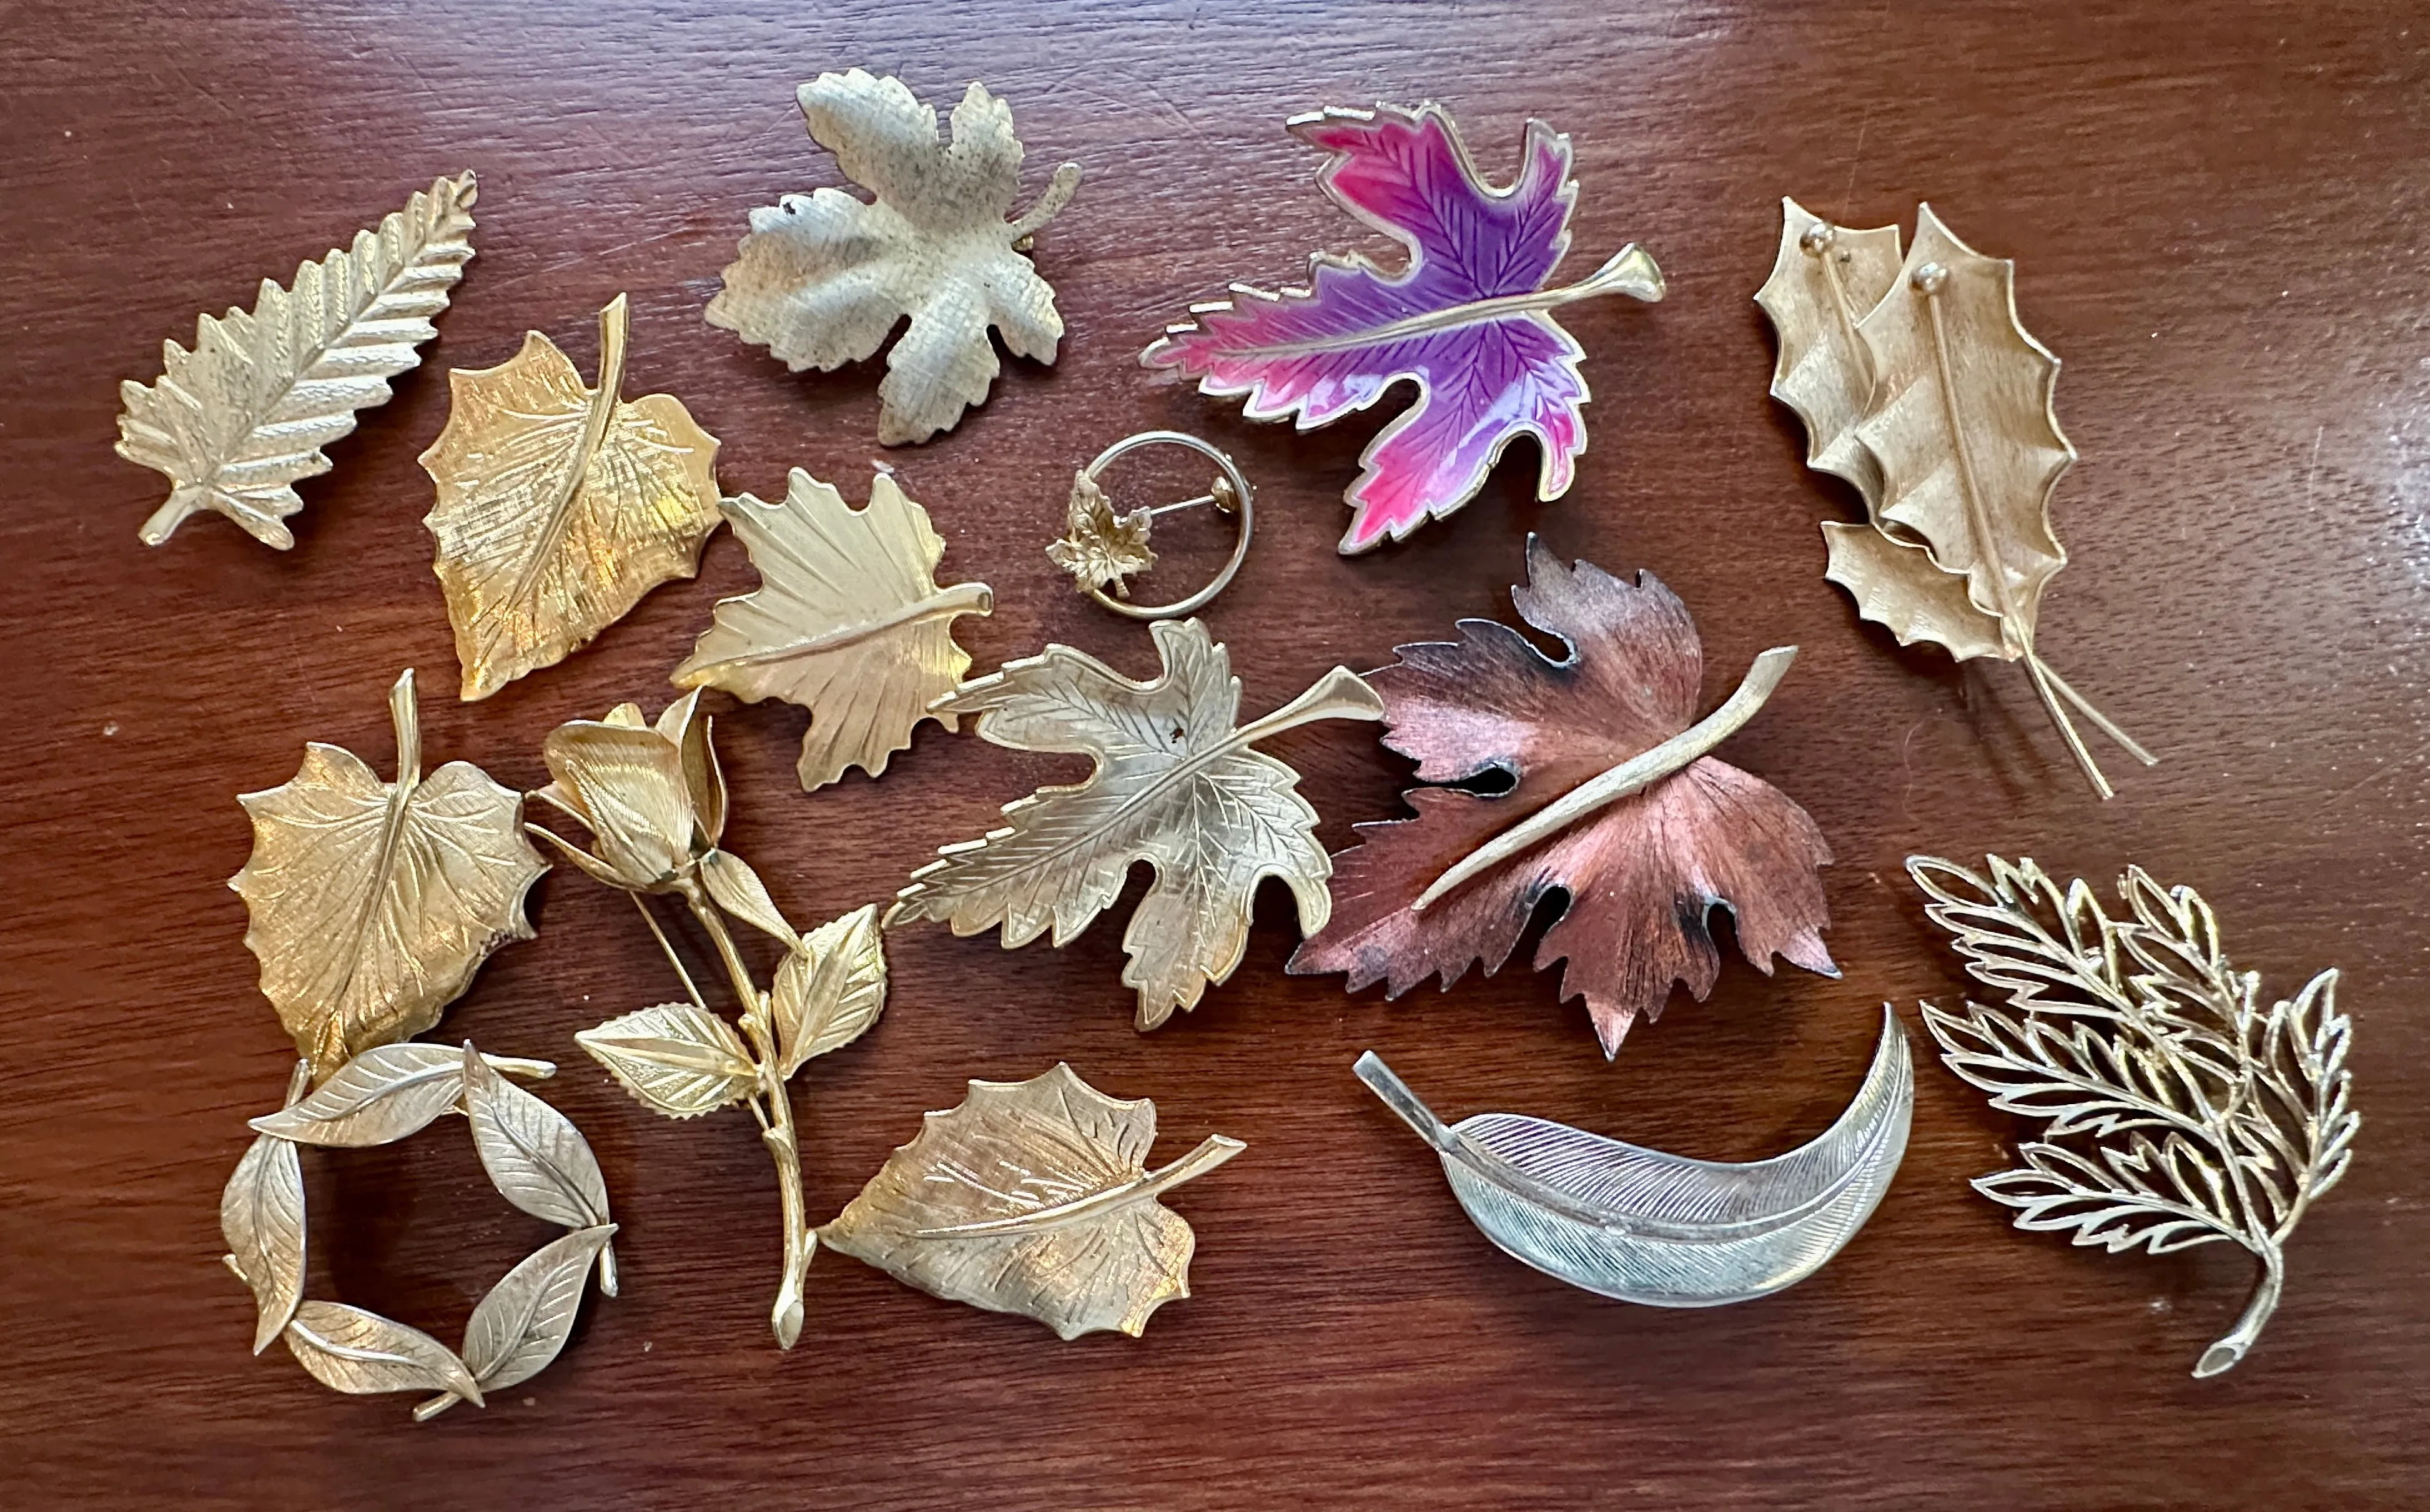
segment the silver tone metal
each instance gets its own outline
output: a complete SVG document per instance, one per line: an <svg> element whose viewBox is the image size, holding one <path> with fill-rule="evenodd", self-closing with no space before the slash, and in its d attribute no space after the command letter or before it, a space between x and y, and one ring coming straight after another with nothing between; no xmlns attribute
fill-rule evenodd
<svg viewBox="0 0 2430 1512"><path fill-rule="evenodd" d="M520 1384L552 1362L567 1339L594 1265L603 1294L618 1292L604 1178L585 1138L562 1113L503 1076L547 1077L556 1068L546 1062L481 1055L469 1041L459 1050L410 1042L374 1047L343 1065L310 1095L312 1062L298 1062L282 1112L252 1121L258 1135L222 1194L222 1226L230 1249L223 1263L256 1294L258 1317L255 1354L280 1336L308 1372L341 1393L435 1391L414 1413L425 1421L462 1400L484 1405L484 1391ZM305 1299L306 1208L298 1143L351 1148L390 1143L417 1132L449 1110L466 1114L481 1159L498 1190L517 1206L571 1231L527 1257L490 1290L468 1323L461 1354L417 1329L348 1304Z"/></svg>
<svg viewBox="0 0 2430 1512"><path fill-rule="evenodd" d="M1413 902L1411 912L1421 912L1458 886L1607 806L1686 768L1750 722L1783 680L1798 654L1796 646L1770 648L1756 657L1740 685L1720 707L1686 730L1586 781L1451 866Z"/></svg>
<svg viewBox="0 0 2430 1512"><path fill-rule="evenodd" d="M2284 1246L2311 1203L2343 1177L2361 1120L2351 1105L2351 1021L2336 1008L2337 970L2321 971L2292 998L2261 1006L2259 973L2235 971L2222 952L2217 918L2191 888L2166 888L2135 866L2118 883L2130 918L2110 918L2087 882L2058 883L2033 861L1989 856L1983 874L1937 857L1910 856L1908 873L1930 899L1926 915L1950 933L1971 976L2007 994L2012 1014L1967 1002L1958 1014L1923 1005L1924 1021L1950 1069L2005 1111L2048 1122L2041 1138L2019 1145L2022 1166L1974 1180L1977 1192L2016 1210L2015 1227L2070 1234L2073 1244L2159 1254L2224 1239L2258 1260L2263 1273L2236 1326L2203 1352L2191 1374L2204 1379L2235 1367L2255 1343L2279 1301L2285 1274Z"/></svg>
<svg viewBox="0 0 2430 1512"><path fill-rule="evenodd" d="M1210 582L1183 599L1160 606L1140 606L1107 593L1104 579L1094 580L1083 560L1088 543L1076 506L1069 535L1056 545L1070 549L1065 555L1050 550L1050 557L1073 573L1079 590L1107 609L1135 620L1151 621L1190 615L1212 602L1235 579L1249 551L1254 529L1254 488L1230 456L1194 435L1170 430L1152 430L1126 437L1107 447L1082 470L1075 483L1075 502L1082 485L1092 486L1112 463L1128 453L1152 445L1178 445L1196 452L1214 462L1221 471L1207 494L1120 516L1106 510L1115 528L1134 531L1142 572L1156 559L1146 549L1151 517L1209 504L1237 519L1237 540L1230 557ZM1111 578L1118 593L1127 593L1118 575Z"/></svg>
<svg viewBox="0 0 2430 1512"><path fill-rule="evenodd" d="M1906 1150L1913 1101L1913 1072L1905 1032L1886 1005L1880 1038L1865 1082L1841 1116L1815 1140L1781 1155L1747 1164L1710 1163L1634 1146L1545 1120L1509 1113L1481 1113L1446 1127L1372 1051L1359 1056L1355 1072L1435 1149L1457 1200L1494 1245L1536 1270L1599 1295L1649 1305L1699 1308L1742 1302L1775 1292L1805 1279L1836 1255L1870 1217L1886 1190Z"/></svg>

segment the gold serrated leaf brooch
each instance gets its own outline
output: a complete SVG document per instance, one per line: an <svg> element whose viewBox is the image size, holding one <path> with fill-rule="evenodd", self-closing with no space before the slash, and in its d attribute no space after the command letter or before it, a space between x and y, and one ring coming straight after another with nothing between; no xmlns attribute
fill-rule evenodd
<svg viewBox="0 0 2430 1512"><path fill-rule="evenodd" d="M528 673L559 662L632 609L646 593L669 580L694 575L703 543L721 520L713 463L719 442L697 425L680 402L665 393L621 399L628 327L627 301L620 293L600 314L600 382L586 386L574 363L542 333L530 331L516 357L492 369L451 372L452 409L444 430L419 459L437 486L438 501L424 521L437 541L434 569L442 586L462 671L462 699L482 699Z"/></svg>
<svg viewBox="0 0 2430 1512"><path fill-rule="evenodd" d="M863 1260L934 1296L1036 1319L1066 1340L1100 1329L1139 1337L1157 1306L1189 1294L1188 1269L1196 1243L1190 1223L1157 1201L1161 1194L1226 1162L1246 1146L1216 1134L1160 1170L1146 1169L1157 1119L1153 1102L1107 1097L1060 1062L1040 1075L1015 1084L972 1079L962 1105L927 1115L918 1138L896 1151L843 1212L818 1232L827 1246Z"/></svg>
<svg viewBox="0 0 2430 1512"><path fill-rule="evenodd" d="M529 936L524 895L546 868L521 830L522 797L462 761L424 776L411 671L391 689L399 778L385 784L350 751L314 742L294 780L241 798L257 834L252 856L231 883L249 907L248 943L262 962L261 985L301 1052L282 1110L252 1121L257 1136L225 1188L220 1207L226 1264L257 1300L256 1354L278 1338L316 1380L347 1394L429 1391L417 1421L530 1378L553 1361L568 1338L593 1268L604 1294L617 1293L608 1198L597 1160L578 1129L559 1112L505 1077L546 1078L553 1065L418 1042L497 944ZM458 1351L409 1326L351 1304L306 1299L306 1202L298 1147L365 1148L401 1140L452 1111L466 1117L483 1168L510 1205L568 1231L508 1271L474 1308Z"/></svg>
<svg viewBox="0 0 2430 1512"><path fill-rule="evenodd" d="M312 741L296 776L282 786L240 797L256 831L253 853L228 885L245 901L251 922L244 940L259 960L261 989L320 1080L363 1051L429 1030L495 947L533 933L524 912L524 894L548 868L522 832L522 798L469 763L454 760L424 775L413 673L408 669L391 689L389 701L397 751L397 781L388 784L349 750Z"/></svg>
<svg viewBox="0 0 2430 1512"><path fill-rule="evenodd" d="M2336 1007L2337 970L2320 972L2293 997L2263 1005L2258 972L2236 972L2224 955L2213 911L2190 887L2167 888L2135 866L2118 882L2126 915L2113 918L2086 881L2060 884L2033 861L1989 856L1982 873L1933 856L1910 856L1907 869L1974 979L2007 995L2008 1012L1967 1001L1956 1013L1923 1005L1923 1018L1952 1072L1989 1095L1992 1107L2046 1123L2040 1137L2019 1145L2022 1166L1974 1180L1980 1193L2015 1210L2017 1228L2069 1234L2074 1245L2161 1254L2222 1240L2245 1249L2263 1272L2238 1323L2202 1354L2192 1372L2198 1379L2229 1371L2249 1352L2278 1304L2285 1274L2283 1247L2310 1205L2346 1173L2361 1119L2351 1105L2351 1021Z"/></svg>
<svg viewBox="0 0 2430 1512"><path fill-rule="evenodd" d="M924 510L882 472L873 477L867 507L853 509L836 489L794 468L784 499L770 505L746 492L721 507L762 577L759 590L718 603L712 623L672 676L678 688L716 687L748 702L775 697L810 711L796 773L806 792L835 781L855 765L877 778L925 719L955 728L957 717L930 706L960 683L972 658L953 639L956 618L992 612L992 592L985 583L966 582L940 590L934 575L945 547Z"/></svg>
<svg viewBox="0 0 2430 1512"><path fill-rule="evenodd" d="M2059 360L2022 328L2014 307L2014 263L1974 253L1923 205L1919 207L1916 241L1902 259L1897 226L1855 230L1834 225L1785 198L1783 233L1772 274L1756 295L1779 340L1772 394L1797 413L1807 430L1809 467L1845 478L1863 498L1867 523L1824 523L1829 579L1850 590L1863 618L1884 623L1901 644L1939 643L1959 661L1986 657L2020 663L2081 770L2104 800L2113 791L2074 724L2071 707L2144 765L2156 760L2055 672L2036 648L2040 594L2068 559L2049 523L2049 496L2077 454L2058 428L2054 405Z"/></svg>
<svg viewBox="0 0 2430 1512"><path fill-rule="evenodd" d="M989 334L991 326L1013 355L1052 365L1063 329L1052 290L1024 255L1035 233L1068 205L1081 179L1079 164L1066 162L1027 212L1008 221L1024 154L1007 104L974 81L952 114L950 141L940 139L938 116L899 79L855 69L801 85L797 99L811 135L872 200L829 188L751 211L750 227L707 311L707 321L771 352L792 370L828 370L874 357L901 319L910 324L890 352L879 394L878 440L890 446L921 442L957 424L966 409L984 403L1000 368Z"/></svg>
<svg viewBox="0 0 2430 1512"><path fill-rule="evenodd" d="M200 317L193 349L164 341L164 374L151 385L123 381L118 455L167 475L174 491L140 527L144 544L161 545L190 515L206 508L222 514L268 545L284 551L294 544L285 520L303 507L293 484L330 469L324 448L354 431L357 412L390 399L389 379L414 367L472 254L474 174L442 177L346 246L300 266L289 289L264 279L253 309Z"/></svg>
<svg viewBox="0 0 2430 1512"><path fill-rule="evenodd" d="M886 969L874 904L804 934L788 924L755 870L721 845L728 799L707 717L697 713L697 690L670 705L653 724L632 705L620 706L602 721L571 721L549 735L542 750L553 782L534 796L591 832L588 851L543 826L528 825L588 875L628 893L683 987L685 1000L639 1008L575 1035L576 1041L643 1106L682 1121L741 1103L751 1112L776 1169L783 1227L783 1261L771 1323L781 1347L791 1348L804 1325L803 1282L817 1241L805 1218L799 1133L787 1083L805 1062L853 1042L875 1022L885 1005ZM650 898L675 897L710 941L740 1010L731 1022L714 1011L656 916ZM728 920L738 920L778 940L787 952L767 990L758 987Z"/></svg>
<svg viewBox="0 0 2430 1512"><path fill-rule="evenodd" d="M1381 718L1384 706L1356 674L1337 667L1290 704L1245 725L1237 724L1240 689L1225 651L1197 620L1159 620L1149 626L1163 667L1152 681L1133 681L1091 656L1059 643L961 688L931 706L940 713L975 715L978 734L1007 749L1088 755L1095 768L1081 784L1045 788L1004 806L1005 825L971 841L946 846L901 889L885 922L940 921L962 936L999 926L1005 948L1024 946L1051 929L1054 945L1066 944L1119 897L1132 864L1146 860L1157 875L1125 929L1123 983L1137 991L1137 1024L1144 1032L1196 1005L1208 986L1225 981L1245 955L1257 889L1270 875L1291 888L1304 934L1323 929L1331 913L1330 861L1313 837L1319 815L1296 790L1298 773L1255 744L1316 720Z"/></svg>

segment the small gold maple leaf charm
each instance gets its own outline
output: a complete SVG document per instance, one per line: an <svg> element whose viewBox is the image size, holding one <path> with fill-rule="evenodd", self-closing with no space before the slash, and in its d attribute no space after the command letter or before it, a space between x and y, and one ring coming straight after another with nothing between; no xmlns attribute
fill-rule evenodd
<svg viewBox="0 0 2430 1512"><path fill-rule="evenodd" d="M461 698L481 699L527 673L558 662L631 609L650 590L673 578L693 576L702 544L719 521L714 462L718 442L695 424L678 400L659 393L626 403L619 397L627 333L627 301L620 294L601 314L601 382L592 389L556 344L535 330L513 359L491 369L451 373L453 407L447 426L420 460L438 487L439 502L424 521L438 540L435 569L445 591L463 674Z"/></svg>
<svg viewBox="0 0 2430 1512"><path fill-rule="evenodd" d="M953 639L953 621L962 613L990 614L993 595L985 583L960 583L940 590L933 574L945 548L924 509L883 473L874 476L868 507L856 511L833 487L796 468L784 499L772 506L747 493L724 502L723 509L762 576L758 590L719 602L713 623L672 677L678 688L718 687L749 702L774 697L806 707L812 714L797 767L805 791L834 782L856 764L875 778L926 718L956 727L956 716L928 706L958 685L972 658Z"/></svg>
<svg viewBox="0 0 2430 1512"><path fill-rule="evenodd" d="M1130 597L1125 577L1149 572L1157 558L1149 545L1154 512L1145 507L1119 514L1099 485L1083 470L1076 474L1068 507L1066 535L1045 548L1050 560L1072 575L1083 589L1109 590L1119 598Z"/></svg>
<svg viewBox="0 0 2430 1512"><path fill-rule="evenodd" d="M1165 1302L1186 1296L1195 1237L1187 1221L1156 1200L1163 1191L1223 1164L1246 1146L1217 1134L1160 1171L1145 1169L1157 1124L1153 1102L1108 1098L1060 1063L1046 1072L1018 1084L972 1080L966 1101L954 1110L927 1114L919 1137L898 1150L841 1215L817 1232L824 1242L938 1297L1037 1319L1066 1339L1099 1329L1140 1337L1151 1314Z"/></svg>
<svg viewBox="0 0 2430 1512"><path fill-rule="evenodd" d="M522 908L526 890L548 869L522 831L520 796L460 760L422 775L413 674L408 669L390 691L398 752L398 780L383 784L369 766L345 749L313 741L296 776L282 786L240 797L255 826L255 850L228 885L244 899L251 918L245 941L261 962L260 986L319 1079L367 1050L430 1029L496 946L533 934Z"/></svg>

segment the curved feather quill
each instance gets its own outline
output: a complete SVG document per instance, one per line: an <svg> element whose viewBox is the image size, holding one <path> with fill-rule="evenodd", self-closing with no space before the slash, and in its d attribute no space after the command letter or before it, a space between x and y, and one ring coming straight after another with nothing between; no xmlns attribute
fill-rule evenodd
<svg viewBox="0 0 2430 1512"><path fill-rule="evenodd" d="M1456 1198L1479 1228L1502 1250L1537 1270L1597 1294L1654 1306L1716 1306L1767 1295L1808 1277L1840 1250L1871 1216L1897 1170L1906 1144L1913 1100L1913 1073L1905 1033L1886 1005L1881 1035L1867 1079L1841 1116L1813 1141L1777 1156L1744 1164L1706 1162L1635 1146L1543 1119L1487 1112L1446 1127L1371 1051L1358 1058L1356 1074L1437 1150Z"/></svg>

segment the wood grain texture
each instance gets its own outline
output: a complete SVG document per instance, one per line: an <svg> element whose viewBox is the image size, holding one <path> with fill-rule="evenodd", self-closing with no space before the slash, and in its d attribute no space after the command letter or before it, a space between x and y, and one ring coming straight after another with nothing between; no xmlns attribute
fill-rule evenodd
<svg viewBox="0 0 2430 1512"><path fill-rule="evenodd" d="M2412 1507L2430 1498L2430 16L2414 5L626 4L611 0L21 2L5 9L0 117L0 1504L27 1507ZM876 366L791 376L700 315L754 206L839 179L792 104L793 87L826 67L901 72L928 100L981 77L1013 103L1029 193L1065 158L1088 167L1077 201L1039 239L1071 331L1051 371L1011 362L991 401L934 444L887 455L950 542L943 568L998 594L964 635L984 668L1062 639L1139 673L1145 636L1077 599L1043 549L1074 468L1116 436L1176 425L1235 451L1260 490L1257 548L1208 620L1230 641L1252 711L1463 616L1506 612L1525 531L1617 571L1651 568L1697 615L1711 700L1764 646L1795 642L1799 664L1770 707L1721 754L1800 800L1830 838L1825 875L1843 978L1764 977L1732 959L1708 1004L1674 1000L1612 1066L1582 1013L1518 968L1390 1005L1280 972L1293 939L1280 889L1269 889L1248 961L1196 1011L1150 1038L1130 1029L1117 929L1003 953L929 927L897 932L889 1016L806 1079L808 1201L831 1214L965 1077L1024 1078L1062 1057L1114 1094L1157 1099L1166 1159L1210 1131L1249 1150L1175 1199L1200 1235L1194 1297L1164 1310L1144 1338L1065 1344L1029 1323L931 1301L839 1255L811 1274L801 1348L771 1347L764 1304L777 1256L767 1164L746 1121L676 1131L634 1106L575 1052L572 1031L674 993L628 906L561 871L536 892L537 939L509 947L440 1033L567 1069L547 1090L594 1142L623 1225L624 1296L591 1304L560 1364L484 1411L421 1427L401 1400L335 1399L277 1354L248 1355L245 1290L225 1275L215 1215L248 1116L276 1104L288 1055L224 885L250 842L235 796L291 773L322 738L386 765L384 689L402 665L442 691L453 663L414 459L444 422L448 368L501 361L537 325L593 361L592 311L626 290L634 302L628 389L678 394L723 445L721 477L766 498L795 464L860 497L877 456ZM2256 1353L2229 1377L2186 1371L2242 1305L2250 1266L2209 1248L2160 1261L2071 1251L1964 1186L1997 1166L2010 1126L1935 1064L1923 1066L1912 1148L1885 1205L1836 1264L1764 1302L1703 1314L1602 1303L1523 1271L1460 1218L1434 1164L1348 1067L1373 1046L1447 1114L1523 1109L1683 1153L1742 1159L1821 1128L1861 1074L1879 1005L1957 989L1900 870L1909 851L2027 853L2105 880L2130 859L2199 888L2280 991L2334 962L2347 968L2361 1157L2304 1225L2287 1300ZM1315 248L1384 250L1314 192L1289 114L1433 96L1499 176L1531 112L1577 141L1576 270L1639 240L1661 259L1671 296L1657 307L1604 302L1565 316L1588 350L1592 443L1564 500L1530 502L1533 455L1410 541L1345 561L1331 549L1372 415L1307 437L1157 387L1134 355L1193 298L1296 278ZM1901 653L1823 580L1817 523L1854 497L1807 473L1793 420L1766 398L1772 348L1753 303L1787 192L1852 224L1905 220L1928 197L1977 247L2018 258L2024 322L2067 361L2058 408L2085 458L2060 486L2057 531L2075 556L2046 602L2041 648L2089 695L2166 756L2094 804L2013 670ZM158 480L111 456L117 381L155 373L163 340L470 166L482 180L477 254L423 365L306 486L290 554L210 520L139 547ZM736 846L797 920L884 899L938 844L1066 766L924 728L882 781L795 788L799 712L721 710ZM467 1140L309 1158L316 1294L374 1307L453 1339L479 1294L545 1230L494 1198ZM539 740L559 719L664 699L718 595L752 579L730 536L591 649L473 706L425 704L424 748L537 785ZM1353 821L1395 813L1406 768L1347 726L1296 732L1292 761L1338 848ZM1156 582L1213 567L1217 524L1173 523Z"/></svg>

